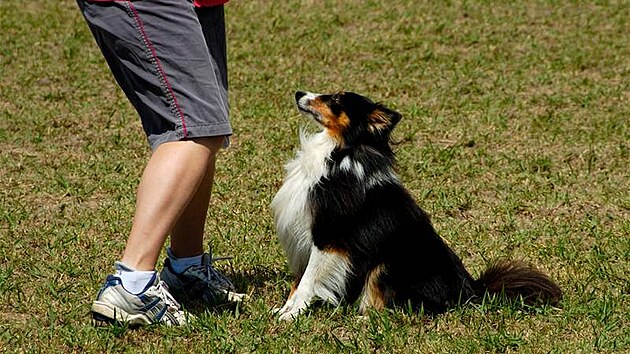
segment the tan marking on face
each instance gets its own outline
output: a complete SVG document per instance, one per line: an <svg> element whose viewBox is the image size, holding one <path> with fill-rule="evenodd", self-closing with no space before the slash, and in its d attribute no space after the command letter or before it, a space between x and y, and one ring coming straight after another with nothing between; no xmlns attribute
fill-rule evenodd
<svg viewBox="0 0 630 354"><path fill-rule="evenodd" d="M343 143L343 133L350 124L350 118L343 112L336 116L331 110L329 106L318 97L312 100L310 104L312 108L320 113L321 117L321 123L326 129L329 135L341 144Z"/></svg>

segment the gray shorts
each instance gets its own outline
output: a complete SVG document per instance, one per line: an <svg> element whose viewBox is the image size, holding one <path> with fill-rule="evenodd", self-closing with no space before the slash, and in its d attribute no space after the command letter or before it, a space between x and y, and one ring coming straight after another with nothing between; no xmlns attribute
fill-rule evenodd
<svg viewBox="0 0 630 354"><path fill-rule="evenodd" d="M99 0L76 0L116 80L141 117L143 127L153 150L163 142L214 136L228 136L232 134L229 117L225 27L223 6L195 8L190 0L159 0L143 1Z"/></svg>

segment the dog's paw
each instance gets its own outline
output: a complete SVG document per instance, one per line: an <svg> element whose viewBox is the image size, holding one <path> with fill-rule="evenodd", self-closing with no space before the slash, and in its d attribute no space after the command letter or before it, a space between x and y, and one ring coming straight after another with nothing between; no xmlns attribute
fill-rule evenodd
<svg viewBox="0 0 630 354"><path fill-rule="evenodd" d="M279 311L278 314L278 319L281 321L291 321L297 318L297 316L303 311L299 310L291 309L287 311Z"/></svg>
<svg viewBox="0 0 630 354"><path fill-rule="evenodd" d="M290 321L295 319L302 312L306 309L306 305L299 306L293 303L288 302L281 308L276 308L271 311L278 316L278 319L282 321Z"/></svg>
<svg viewBox="0 0 630 354"><path fill-rule="evenodd" d="M279 316L282 312L281 313L282 309L281 307L275 307L270 310L271 314L275 316Z"/></svg>

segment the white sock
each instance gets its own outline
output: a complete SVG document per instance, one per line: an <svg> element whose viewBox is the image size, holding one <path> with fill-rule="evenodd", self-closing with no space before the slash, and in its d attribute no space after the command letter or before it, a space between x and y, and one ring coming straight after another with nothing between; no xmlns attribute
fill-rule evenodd
<svg viewBox="0 0 630 354"><path fill-rule="evenodd" d="M115 262L116 275L121 279L123 287L129 292L136 295L141 293L145 291L153 281L156 275L156 271L138 271L128 266L121 262Z"/></svg>
<svg viewBox="0 0 630 354"><path fill-rule="evenodd" d="M180 258L176 257L169 246L167 249L167 255L170 260L171 268L175 273L180 274L184 271L191 266L201 265L202 259L203 254L191 257L184 257Z"/></svg>

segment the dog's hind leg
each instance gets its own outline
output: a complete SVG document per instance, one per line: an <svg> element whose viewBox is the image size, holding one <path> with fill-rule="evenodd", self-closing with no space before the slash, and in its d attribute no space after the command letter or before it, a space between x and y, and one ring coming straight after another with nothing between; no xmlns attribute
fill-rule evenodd
<svg viewBox="0 0 630 354"><path fill-rule="evenodd" d="M346 294L346 279L351 272L349 259L346 254L334 249L329 249L321 250L313 245L307 267L298 284L291 293L286 303L277 313L281 320L290 320L294 318L307 308L314 300L318 298L337 306Z"/></svg>
<svg viewBox="0 0 630 354"><path fill-rule="evenodd" d="M371 270L366 277L364 285L358 301L359 305L359 313L364 314L369 307L378 310L385 308L388 300L384 290L383 292L381 281L380 283L380 278L385 271L385 266L381 264Z"/></svg>

